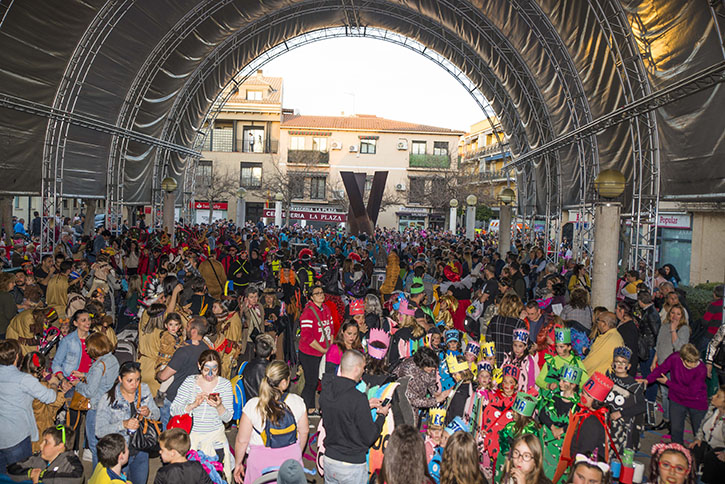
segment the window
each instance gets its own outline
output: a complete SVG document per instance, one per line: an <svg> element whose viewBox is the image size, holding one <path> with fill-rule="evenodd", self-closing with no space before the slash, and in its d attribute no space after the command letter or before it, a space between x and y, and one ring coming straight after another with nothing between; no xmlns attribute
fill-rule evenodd
<svg viewBox="0 0 725 484"><path fill-rule="evenodd" d="M212 151L227 152L232 152L234 134L233 123L216 123L212 132Z"/></svg>
<svg viewBox="0 0 725 484"><path fill-rule="evenodd" d="M305 148L305 138L302 136L293 136L291 137L290 138L290 150L304 150Z"/></svg>
<svg viewBox="0 0 725 484"><path fill-rule="evenodd" d="M412 141L411 153L413 154L422 155L426 154L426 142L424 141L414 141L416 140Z"/></svg>
<svg viewBox="0 0 725 484"><path fill-rule="evenodd" d="M425 196L425 185L426 179L419 177L410 177L409 203L423 203Z"/></svg>
<svg viewBox="0 0 725 484"><path fill-rule="evenodd" d="M304 198L304 175L298 174L290 174L289 179L289 187L291 195L291 198Z"/></svg>
<svg viewBox="0 0 725 484"><path fill-rule="evenodd" d="M210 185L212 176L212 161L208 160L200 160L197 165L196 176L197 177L196 182L197 186L202 187L207 187Z"/></svg>
<svg viewBox="0 0 725 484"><path fill-rule="evenodd" d="M447 142L443 142L435 141L434 144L433 150L433 154L437 156L447 156L448 154L448 144Z"/></svg>
<svg viewBox="0 0 725 484"><path fill-rule="evenodd" d="M246 93L246 100L255 101L257 101L262 100L263 96L263 92L260 90L247 90Z"/></svg>
<svg viewBox="0 0 725 484"><path fill-rule="evenodd" d="M244 127L243 132L243 139L242 152L255 153L263 153L265 148L264 133L264 127Z"/></svg>
<svg viewBox="0 0 725 484"><path fill-rule="evenodd" d="M326 197L326 177L312 177L310 185L310 198L317 200L324 200Z"/></svg>
<svg viewBox="0 0 725 484"><path fill-rule="evenodd" d="M359 152L362 154L376 154L376 145L377 139L364 139L360 141L360 148Z"/></svg>
<svg viewBox="0 0 725 484"><path fill-rule="evenodd" d="M313 150L322 152L326 152L328 148L327 149L328 143L328 139L325 137L314 137L313 140Z"/></svg>
<svg viewBox="0 0 725 484"><path fill-rule="evenodd" d="M246 188L257 188L261 187L262 177L262 165L254 163L241 163L241 177L240 186Z"/></svg>

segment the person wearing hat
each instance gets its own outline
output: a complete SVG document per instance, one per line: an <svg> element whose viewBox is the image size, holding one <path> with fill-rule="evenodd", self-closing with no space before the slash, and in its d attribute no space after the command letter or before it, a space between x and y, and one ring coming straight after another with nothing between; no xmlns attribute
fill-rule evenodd
<svg viewBox="0 0 725 484"><path fill-rule="evenodd" d="M436 483L440 483L440 476L443 452L449 438L457 432L469 432L469 425L459 417L456 417L444 427L441 437L441 444L435 448L435 451L428 465L428 472L431 477Z"/></svg>
<svg viewBox="0 0 725 484"><path fill-rule="evenodd" d="M518 391L522 391L526 392L536 386L536 379L540 371L539 367L533 357L529 352L529 333L525 328L514 329L513 336L512 351L505 354L503 365L510 364L519 368L521 376L518 383Z"/></svg>
<svg viewBox="0 0 725 484"><path fill-rule="evenodd" d="M614 444L620 453L626 448L638 450L639 446L639 438L644 422L644 417L646 410L646 404L644 392L645 385L639 383L629 374L633 353L631 349L625 346L614 348L612 368L606 374L614 383L614 387L607 397L606 404L610 411L611 433Z"/></svg>
<svg viewBox="0 0 725 484"><path fill-rule="evenodd" d="M587 378L588 372L586 367L579 358L579 357L572 352L571 337L571 330L567 327L556 326L554 329L554 338L556 355L551 355L547 353L544 356L545 362L539 374L536 379L536 384L543 389L555 390L558 386L561 370L566 365L580 367L583 371L583 379Z"/></svg>
<svg viewBox="0 0 725 484"><path fill-rule="evenodd" d="M624 346L624 341L621 335L617 330L618 321L616 315L611 312L607 311L599 314L595 322L598 328L599 334L593 343L589 352L583 362L583 364L588 374L593 374L595 371L604 374L612 367L614 349L620 346Z"/></svg>
<svg viewBox="0 0 725 484"><path fill-rule="evenodd" d="M554 475L553 482L558 482L573 462L577 454L591 455L596 452L597 458L602 461L609 462L609 448L616 450L611 442L606 408L604 404L615 383L601 372L594 372L584 385L580 397L580 401L569 423L562 447L561 456Z"/></svg>
<svg viewBox="0 0 725 484"><path fill-rule="evenodd" d="M513 418L512 406L516 398L517 392L518 380L520 376L520 371L516 366L508 365L502 368L503 374L503 381L500 388L492 395L491 400L481 414L481 432L483 436L483 444L487 455L484 456L484 466L492 468L496 462L499 450L499 433Z"/></svg>
<svg viewBox="0 0 725 484"><path fill-rule="evenodd" d="M446 358L446 363L449 372L455 383L453 390L446 403L446 424L450 423L455 417L461 417L464 421L469 422L474 417L475 389L473 383L474 376L471 368L471 364L463 357L459 355L448 354Z"/></svg>
<svg viewBox="0 0 725 484"><path fill-rule="evenodd" d="M439 353L439 360L440 360L438 369L440 386L442 390L452 389L455 385L456 381L450 371L450 367L448 364L448 357L451 356L455 357L461 354L459 351L460 345L460 333L454 329L449 329L444 334L446 350Z"/></svg>
<svg viewBox="0 0 725 484"><path fill-rule="evenodd" d="M441 447L442 441L442 437L446 416L446 409L434 408L429 410L429 416L427 424L426 436L424 442L426 454L426 462L430 463L438 447Z"/></svg>
<svg viewBox="0 0 725 484"><path fill-rule="evenodd" d="M561 371L558 389L554 390L542 390L538 404L538 418L542 426L543 464L546 476L551 479L555 472L560 456L564 438L571 415L571 411L579 402L579 388L584 370L577 366L565 365Z"/></svg>
<svg viewBox="0 0 725 484"><path fill-rule="evenodd" d="M513 414L513 419L504 428L499 431L499 451L496 463L496 469L494 474L496 482L500 482L503 473L501 472L510 449L513 442L522 435L531 434L539 437L541 428L533 417L535 411L538 403L538 399L530 394L523 392L519 392L516 397L512 406Z"/></svg>

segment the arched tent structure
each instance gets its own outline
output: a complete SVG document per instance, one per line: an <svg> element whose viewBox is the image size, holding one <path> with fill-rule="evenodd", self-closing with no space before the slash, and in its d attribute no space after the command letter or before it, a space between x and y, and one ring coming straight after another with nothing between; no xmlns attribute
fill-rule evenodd
<svg viewBox="0 0 725 484"><path fill-rule="evenodd" d="M0 1L0 161L4 169L3 194L42 194L48 209L62 197L109 198L112 204L158 202L161 178L172 175L189 195L200 133L222 91L244 67L300 37L331 28L344 28L351 36L384 31L413 40L448 60L489 100L509 138L522 189L519 203L523 211L554 219L564 206L586 208L592 201L591 182L601 168L622 170L630 184L625 196L635 222L656 216L659 196L725 198L725 164L716 162L725 154L722 84L724 6L721 0L82 0ZM636 233L635 244L650 237L650 233ZM701 89L706 89L679 102L678 96ZM667 97L657 93L672 87Z"/></svg>

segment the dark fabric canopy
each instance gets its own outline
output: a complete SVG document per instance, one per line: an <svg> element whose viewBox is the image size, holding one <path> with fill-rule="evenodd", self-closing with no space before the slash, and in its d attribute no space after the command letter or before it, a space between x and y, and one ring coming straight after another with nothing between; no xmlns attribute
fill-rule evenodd
<svg viewBox="0 0 725 484"><path fill-rule="evenodd" d="M613 110L724 59L719 19L708 0L318 0L314 1L268 0L40 0L12 2L0 26L0 93L82 115L191 148L216 97L237 72L270 49L309 31L346 25L352 28L377 27L401 34L434 49L463 71L489 99L511 140L513 154L519 155ZM589 143L572 144L520 174L530 185L522 202L544 212L547 198L555 196L552 207L578 204L583 170L617 168L632 182L641 155L658 160L663 195L725 194L725 128L723 84L660 108L644 123L624 123L601 132ZM111 187L122 187L124 202L148 203L161 178L171 175L181 182L190 177L191 159L147 144L121 139L89 127L49 122L47 117L0 107L0 162L4 174L1 193L40 193L44 156L62 182L62 197L105 197ZM642 125L656 126L652 147L643 142ZM642 57L631 60L623 47L625 41Z"/></svg>

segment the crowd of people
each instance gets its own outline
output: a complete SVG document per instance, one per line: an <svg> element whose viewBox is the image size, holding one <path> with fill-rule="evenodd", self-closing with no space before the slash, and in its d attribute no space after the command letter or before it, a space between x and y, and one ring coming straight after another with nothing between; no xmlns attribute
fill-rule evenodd
<svg viewBox="0 0 725 484"><path fill-rule="evenodd" d="M177 226L174 236L137 227L114 235L101 226L94 237L82 237L64 225L54 254L40 254L32 238L22 234L3 250L0 294L0 474L37 483L148 483L151 459L163 462L152 482L300 483L316 472L328 483L544 484L633 482L641 470L634 460L645 428L668 435L650 451L650 472L637 482L682 484L715 483L725 467L725 385L725 346L725 326L722 319L723 286L716 287L705 316L693 322L676 269L669 263L651 275L642 267L626 272L616 284L617 307L591 307L591 282L585 262L571 259L565 246L559 255L539 240L519 237L507 253L499 254L494 236L477 236L473 241L454 234L422 230L378 231L372 236L349 236L337 227L320 229L235 226L223 221L207 226ZM688 415L693 435L685 440Z"/></svg>

